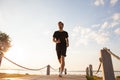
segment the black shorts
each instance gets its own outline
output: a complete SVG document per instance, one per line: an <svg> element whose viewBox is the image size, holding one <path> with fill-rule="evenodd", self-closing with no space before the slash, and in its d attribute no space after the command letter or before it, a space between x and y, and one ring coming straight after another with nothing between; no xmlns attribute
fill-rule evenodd
<svg viewBox="0 0 120 80"><path fill-rule="evenodd" d="M56 47L56 50L58 59L62 58L60 57L62 56L66 57L66 53L67 47L66 46L62 46L60 47Z"/></svg>

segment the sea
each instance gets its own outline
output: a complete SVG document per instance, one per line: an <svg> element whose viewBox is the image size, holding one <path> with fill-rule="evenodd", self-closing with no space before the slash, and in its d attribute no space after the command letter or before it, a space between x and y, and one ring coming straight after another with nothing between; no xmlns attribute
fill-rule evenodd
<svg viewBox="0 0 120 80"><path fill-rule="evenodd" d="M15 74L22 74L31 75L29 74L34 75L46 75L47 74L47 70L34 71L28 70L14 69L0 69L0 73L4 73ZM86 75L86 71L82 70L84 71L78 71L80 70L76 71L67 71L67 74L70 75ZM50 75L56 75L60 72L58 70L50 70ZM101 71L96 74L96 71L93 71L93 75L100 77L102 77L102 71ZM115 76L120 76L120 71L114 71ZM64 74L64 73L63 72L63 74Z"/></svg>

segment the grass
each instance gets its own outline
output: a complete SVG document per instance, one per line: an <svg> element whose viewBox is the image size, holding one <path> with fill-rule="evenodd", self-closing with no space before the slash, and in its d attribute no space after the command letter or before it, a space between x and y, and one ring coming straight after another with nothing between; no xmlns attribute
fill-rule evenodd
<svg viewBox="0 0 120 80"><path fill-rule="evenodd" d="M100 77L94 76L92 77L86 76L87 80L102 80L102 78Z"/></svg>
<svg viewBox="0 0 120 80"><path fill-rule="evenodd" d="M0 73L0 78L7 78L20 77L29 76L31 75L25 74L12 74L4 73Z"/></svg>
<svg viewBox="0 0 120 80"><path fill-rule="evenodd" d="M102 78L95 76L92 77L86 76L87 80L102 80ZM119 80L120 80L120 76L117 76L116 79Z"/></svg>
<svg viewBox="0 0 120 80"><path fill-rule="evenodd" d="M115 77L118 78L120 78L120 76Z"/></svg>

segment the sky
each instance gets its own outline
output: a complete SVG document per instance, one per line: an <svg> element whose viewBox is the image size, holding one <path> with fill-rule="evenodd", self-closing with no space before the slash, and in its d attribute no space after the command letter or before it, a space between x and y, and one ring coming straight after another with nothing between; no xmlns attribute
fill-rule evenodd
<svg viewBox="0 0 120 80"><path fill-rule="evenodd" d="M58 62L56 53L55 48L55 42L54 44L52 40L53 36L53 33L58 30L58 26L57 23L61 20L64 24L64 30L68 32L69 34L69 39L70 45L67 50L66 64L66 68L69 70L85 70L88 65L91 64L93 65L93 69L95 70L97 69L99 64L100 50L104 48L105 47L109 48L112 52L119 56L120 56L120 0L0 0L0 31L7 33L10 37L12 46L9 50L9 51L5 53L5 56L17 63L26 67L33 68L40 68L50 64L52 67L57 68L60 66ZM1 69L16 69L20 68L3 59L1 67ZM112 58L113 62L114 70L120 70L120 61L119 61L113 57Z"/></svg>

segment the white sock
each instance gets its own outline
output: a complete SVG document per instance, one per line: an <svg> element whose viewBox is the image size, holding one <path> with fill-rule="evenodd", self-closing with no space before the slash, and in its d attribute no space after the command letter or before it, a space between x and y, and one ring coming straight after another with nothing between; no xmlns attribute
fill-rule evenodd
<svg viewBox="0 0 120 80"><path fill-rule="evenodd" d="M60 71L59 74L62 75L62 71Z"/></svg>

